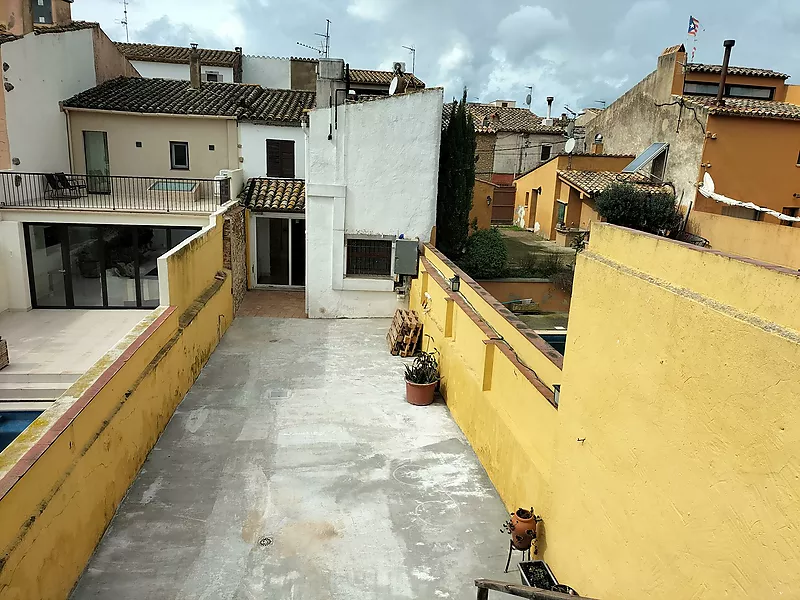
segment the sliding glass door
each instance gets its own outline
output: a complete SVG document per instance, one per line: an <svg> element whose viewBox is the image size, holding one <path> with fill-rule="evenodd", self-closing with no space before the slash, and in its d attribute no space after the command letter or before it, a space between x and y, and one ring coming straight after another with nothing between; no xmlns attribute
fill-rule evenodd
<svg viewBox="0 0 800 600"><path fill-rule="evenodd" d="M198 228L184 228L108 225L38 224L26 224L25 231L32 303L34 308L153 308L159 306L158 258L196 232Z"/></svg>
<svg viewBox="0 0 800 600"><path fill-rule="evenodd" d="M305 220L285 217L257 216L255 220L256 255L256 284L264 286L285 286L300 287L305 285Z"/></svg>

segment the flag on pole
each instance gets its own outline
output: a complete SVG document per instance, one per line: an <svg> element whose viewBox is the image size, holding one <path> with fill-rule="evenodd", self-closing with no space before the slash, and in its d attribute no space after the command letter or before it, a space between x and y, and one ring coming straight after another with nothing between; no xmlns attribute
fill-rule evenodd
<svg viewBox="0 0 800 600"><path fill-rule="evenodd" d="M697 19L690 15L688 31L688 35L696 36L698 32L700 27L700 23L698 19Z"/></svg>

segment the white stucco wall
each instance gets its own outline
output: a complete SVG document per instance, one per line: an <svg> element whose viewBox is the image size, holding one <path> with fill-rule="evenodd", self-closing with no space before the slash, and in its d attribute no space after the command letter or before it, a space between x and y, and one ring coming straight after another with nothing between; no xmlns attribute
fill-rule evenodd
<svg viewBox="0 0 800 600"><path fill-rule="evenodd" d="M265 177L267 172L266 139L290 140L295 141L295 178L304 179L306 174L305 159L305 135L301 127L261 125L244 122L240 122L239 127L240 142L242 147L241 154L244 160L242 164L245 179L253 177Z"/></svg>
<svg viewBox="0 0 800 600"><path fill-rule="evenodd" d="M6 117L11 159L18 158L21 164L11 166L16 171L69 171L70 165L69 159L65 115L60 111L59 102L96 85L92 30L88 29L55 34L39 35L30 34L19 40L4 43L2 49L3 62L10 66L4 74L4 82L13 86L13 90L5 92Z"/></svg>
<svg viewBox="0 0 800 600"><path fill-rule="evenodd" d="M258 84L266 88L279 89L291 89L291 60L287 58L265 57L261 56L245 55L243 58L243 63L242 67L243 71L242 79L244 83Z"/></svg>
<svg viewBox="0 0 800 600"><path fill-rule="evenodd" d="M31 306L23 230L21 222L2 220L0 224L0 289L0 312L7 309L16 310L29 310Z"/></svg>
<svg viewBox="0 0 800 600"><path fill-rule="evenodd" d="M317 109L311 113L309 134L307 184L307 301L309 318L390 317L399 304L392 279L368 279L345 277L345 241L347 237L399 236L428 242L435 222L443 90L431 89L416 93L339 107L339 128L333 130L333 140L328 140L329 126L334 116L334 109Z"/></svg>
<svg viewBox="0 0 800 600"><path fill-rule="evenodd" d="M189 81L190 77L189 64L164 63L140 61L130 61L143 78L150 78L176 79ZM201 73L205 73L209 71L220 73L223 78L223 82L230 83L234 82L234 76L233 69L229 67L217 67L201 65Z"/></svg>

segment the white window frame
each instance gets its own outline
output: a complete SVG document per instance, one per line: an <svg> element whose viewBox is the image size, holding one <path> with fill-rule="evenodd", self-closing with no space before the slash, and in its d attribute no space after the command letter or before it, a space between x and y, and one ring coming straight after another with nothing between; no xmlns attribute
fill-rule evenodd
<svg viewBox="0 0 800 600"><path fill-rule="evenodd" d="M344 238L342 271L342 276L345 281L356 281L360 280L373 281L395 281L396 277L394 270L395 250L395 244L396 236L388 235L369 235L345 234ZM390 269L388 275L369 275L365 274L347 275L348 249L348 240L382 241L390 243Z"/></svg>
<svg viewBox="0 0 800 600"><path fill-rule="evenodd" d="M189 143L185 141L170 141L170 166L171 170L187 171L191 170L190 169ZM180 166L176 165L175 154L175 148L179 145L185 146L186 150L186 166Z"/></svg>

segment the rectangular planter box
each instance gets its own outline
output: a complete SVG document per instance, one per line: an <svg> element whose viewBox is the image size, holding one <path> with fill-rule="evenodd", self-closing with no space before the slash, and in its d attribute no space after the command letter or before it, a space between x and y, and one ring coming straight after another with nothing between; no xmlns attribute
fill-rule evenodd
<svg viewBox="0 0 800 600"><path fill-rule="evenodd" d="M6 340L0 338L0 370L4 368L9 365L8 349Z"/></svg>
<svg viewBox="0 0 800 600"><path fill-rule="evenodd" d="M520 562L518 565L522 584L526 586L549 590L554 586L558 584L557 580L546 562L541 560ZM537 578L529 579L528 570L537 570L541 575L541 580Z"/></svg>

